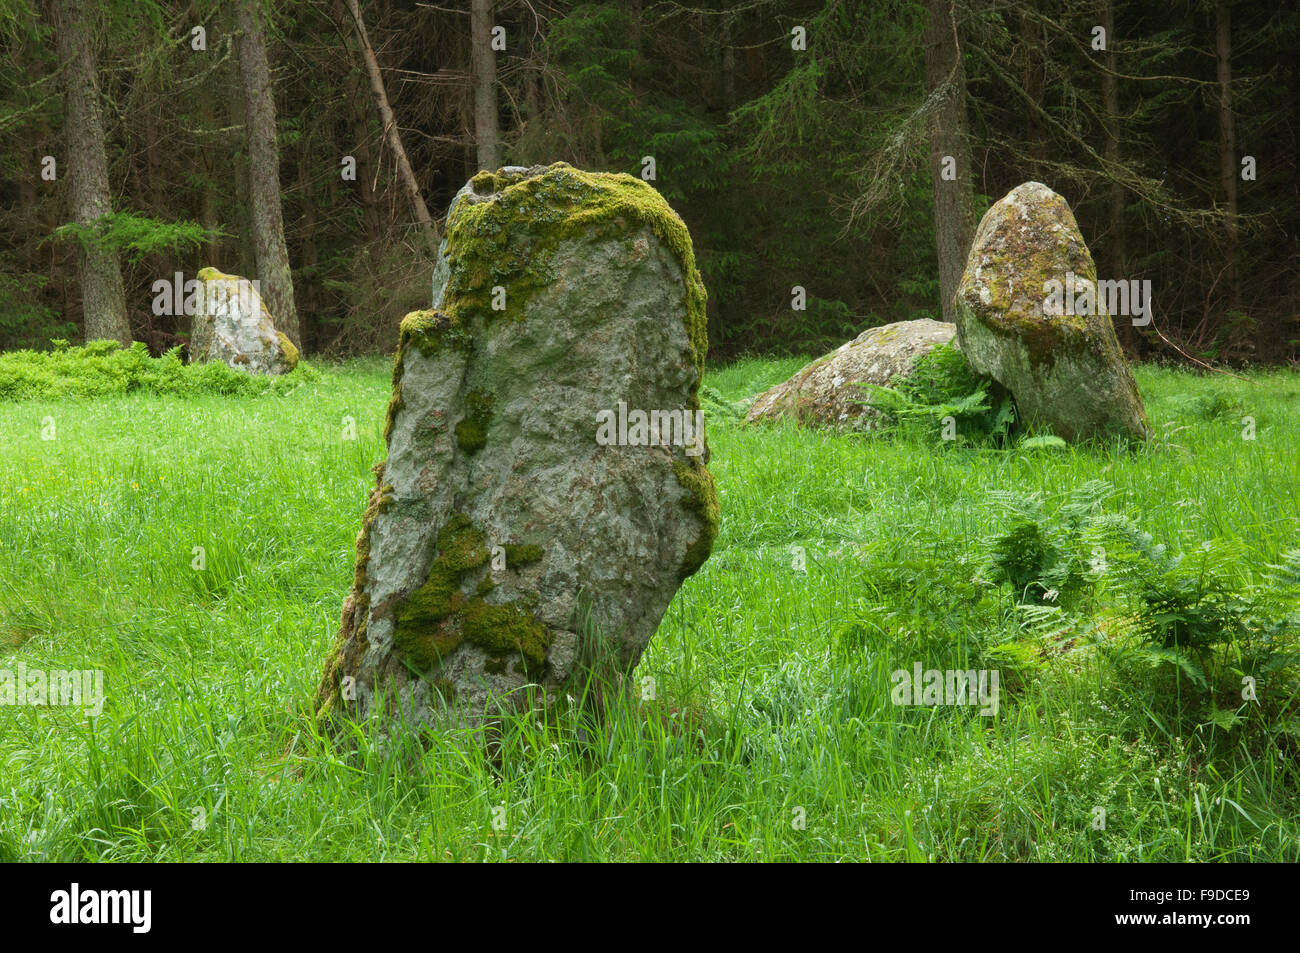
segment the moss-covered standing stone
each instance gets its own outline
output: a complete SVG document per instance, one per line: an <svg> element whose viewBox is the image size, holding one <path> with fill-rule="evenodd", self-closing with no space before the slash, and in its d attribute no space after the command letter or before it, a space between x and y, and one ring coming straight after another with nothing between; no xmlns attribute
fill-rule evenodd
<svg viewBox="0 0 1300 953"><path fill-rule="evenodd" d="M1065 283L1070 273L1079 291L1088 282L1096 292L1097 270L1066 200L1039 182L1022 183L989 209L980 223L956 297L957 342L972 368L999 381L1014 394L1019 412L1030 423L1045 423L1058 435L1069 440L1120 436L1143 441L1151 429L1137 387L1118 342L1110 316L1100 300L1091 315L1050 313L1045 307L1048 281Z"/></svg>
<svg viewBox="0 0 1300 953"><path fill-rule="evenodd" d="M681 582L707 560L718 528L717 496L705 461L680 445L603 445L597 441L599 414L619 407L695 413L705 352L705 297L686 227L653 187L631 176L585 173L559 162L549 167L507 168L475 176L452 202L435 278L433 308L409 315L402 324L385 436L389 447L358 537L354 582L320 690L320 715L366 716L382 693L410 719L437 725L478 721L496 705L546 704L593 673L610 679L635 667Z"/></svg>
<svg viewBox="0 0 1300 953"><path fill-rule="evenodd" d="M198 272L199 287L192 300L196 307L192 316L189 356L190 363L221 361L234 368L260 374L280 374L293 370L299 362L299 352L292 342L275 328L272 315L249 280L206 267Z"/></svg>

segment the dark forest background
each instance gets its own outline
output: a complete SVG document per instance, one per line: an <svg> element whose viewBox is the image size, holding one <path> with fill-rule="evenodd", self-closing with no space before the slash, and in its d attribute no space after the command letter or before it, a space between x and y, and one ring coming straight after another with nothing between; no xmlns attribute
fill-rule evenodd
<svg viewBox="0 0 1300 953"><path fill-rule="evenodd" d="M1017 183L1037 178L1069 200L1104 278L1150 279L1154 294L1154 327L1116 326L1133 357L1293 363L1300 357L1300 13L1293 4L1220 0L1007 3L1000 0L735 0L576 2L553 0L320 0L271 4L247 0L0 0L0 348L38 347L85 336L143 340L155 354L185 341L188 319L153 313L153 282L208 265L260 280L278 323L312 357L391 351L402 315L429 304L432 252L449 199L479 167L566 161L584 168L642 175L653 158L654 184L689 224L708 291L712 355L824 351L876 323L942 315L943 275L958 268L979 214ZM938 167L952 154L960 186L944 193ZM793 287L806 289L806 310L791 309Z"/></svg>

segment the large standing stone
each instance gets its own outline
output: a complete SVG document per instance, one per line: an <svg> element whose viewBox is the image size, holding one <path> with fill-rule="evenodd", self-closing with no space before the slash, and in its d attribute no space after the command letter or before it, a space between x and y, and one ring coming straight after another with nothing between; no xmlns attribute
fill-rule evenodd
<svg viewBox="0 0 1300 953"><path fill-rule="evenodd" d="M860 423L863 417L871 427L880 414L865 404L866 394L860 384L888 386L910 374L917 359L953 339L955 325L927 319L893 323L868 329L836 350L813 361L786 381L771 388L755 399L746 416L748 423L791 417L802 425L838 428Z"/></svg>
<svg viewBox="0 0 1300 953"><path fill-rule="evenodd" d="M385 435L388 447L358 539L354 584L344 604L341 630L320 689L321 714L368 715L381 694L411 722L473 724L496 705L525 705L529 683L541 688L538 704L581 691L588 675L624 675L636 664L678 588L709 556L718 525L717 498L709 471L697 395L705 352L705 296L686 227L650 185L626 175L590 174L561 164L478 174L452 201L438 267L433 310L411 313L402 323ZM661 427L659 443L637 425L637 412L667 411L692 429ZM626 417L627 445L608 445L620 432L620 417Z"/></svg>
<svg viewBox="0 0 1300 953"><path fill-rule="evenodd" d="M224 274L208 266L197 273L200 284L192 320L189 350L191 363L221 361L234 368L262 374L286 373L297 365L299 354L292 342L274 327L273 319L252 282L242 277Z"/></svg>
<svg viewBox="0 0 1300 953"><path fill-rule="evenodd" d="M1013 393L1022 419L1047 423L1058 436L1072 440L1116 434L1144 440L1151 431L1134 378L1123 356L1104 300L1098 300L1096 268L1066 200L1038 182L1027 182L1014 189L987 211L978 229L956 298L957 340L972 369L996 379ZM1065 305L1070 284L1081 313L1054 313ZM1051 296L1056 287L1049 282L1060 282L1059 308Z"/></svg>

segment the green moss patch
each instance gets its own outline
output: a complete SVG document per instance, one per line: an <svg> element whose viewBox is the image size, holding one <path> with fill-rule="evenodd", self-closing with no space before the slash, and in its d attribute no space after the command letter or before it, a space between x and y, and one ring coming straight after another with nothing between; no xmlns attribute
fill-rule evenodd
<svg viewBox="0 0 1300 953"><path fill-rule="evenodd" d="M714 480L710 472L697 458L673 461L673 469L679 483L688 493L686 503L689 509L699 516L703 524L701 532L695 543L688 549L681 568L682 579L690 576L700 568L710 555L720 527L720 512Z"/></svg>
<svg viewBox="0 0 1300 953"><path fill-rule="evenodd" d="M277 337L282 350L287 367L291 370L297 367L299 360L299 351L289 338L281 332L277 332Z"/></svg>
<svg viewBox="0 0 1300 953"><path fill-rule="evenodd" d="M550 265L554 249L563 240L593 233L620 234L631 226L648 225L679 259L685 282L685 325L696 365L702 373L707 347L705 306L707 295L697 268L689 233L684 223L657 191L644 181L625 174L588 173L560 162L531 177L522 172L480 173L471 181L476 192L493 196L487 201L459 201L448 220L447 239L450 277L444 298L459 322L476 315L488 321L502 317L522 320L525 306L533 294L553 281ZM491 310L492 288L499 286L506 288L506 311Z"/></svg>
<svg viewBox="0 0 1300 953"><path fill-rule="evenodd" d="M393 500L393 486L384 482L384 463L375 465L376 485L370 497L355 544L354 576L352 592L345 602L339 631L317 694L317 719L327 719L339 704L338 686L341 678L345 673L345 654L350 640L355 641L355 655L363 653L367 646L367 631L369 615L369 596L365 591L368 580L368 566L370 554L372 526L379 513L388 509Z"/></svg>
<svg viewBox="0 0 1300 953"><path fill-rule="evenodd" d="M378 475L376 489L372 493L366 510L363 515L362 526L356 541L356 558L354 572L354 587L359 594L363 591L367 582L367 569L370 551L371 527L378 514L388 509L393 499L393 487L389 484L382 484L382 475Z"/></svg>
<svg viewBox="0 0 1300 953"><path fill-rule="evenodd" d="M407 345L416 347L425 357L431 357L448 348L466 353L473 348L473 336L455 309L431 310L414 311L406 315L400 325L399 342L399 356Z"/></svg>
<svg viewBox="0 0 1300 953"><path fill-rule="evenodd" d="M463 512L453 515L438 534L437 553L425 583L398 605L395 614L394 645L413 666L422 671L428 670L465 642L474 644L491 656L487 667L489 672L502 672L511 655L521 658L527 671L538 673L545 667L545 657L552 635L544 624L536 620L530 608L518 602L491 604L484 599L495 587L487 575L477 584L473 598L466 595L462 588L465 574L484 566L489 560L484 535Z"/></svg>
<svg viewBox="0 0 1300 953"><path fill-rule="evenodd" d="M466 640L478 646L495 658L504 659L514 654L521 654L529 671L540 671L544 666L546 653L551 641L551 633L544 624L536 620L530 609L518 604L492 605L478 599L467 605L462 615L462 631Z"/></svg>
<svg viewBox="0 0 1300 953"><path fill-rule="evenodd" d="M534 544L505 544L503 548L506 558L507 568L539 561L544 557L544 551L541 546Z"/></svg>
<svg viewBox="0 0 1300 953"><path fill-rule="evenodd" d="M507 184L505 176L499 176L493 172L485 170L476 174L471 180L474 191L479 194L490 194L503 190Z"/></svg>
<svg viewBox="0 0 1300 953"><path fill-rule="evenodd" d="M461 512L453 515L449 521L439 532L437 539L439 553L438 560L451 571L462 572L482 565L488 561L489 555L485 545L486 535L474 527L468 517Z"/></svg>
<svg viewBox="0 0 1300 953"><path fill-rule="evenodd" d="M455 430L458 446L470 454L483 448L487 441L487 432L492 416L493 398L491 394L480 390L473 390L467 394L464 403L465 417L456 425Z"/></svg>

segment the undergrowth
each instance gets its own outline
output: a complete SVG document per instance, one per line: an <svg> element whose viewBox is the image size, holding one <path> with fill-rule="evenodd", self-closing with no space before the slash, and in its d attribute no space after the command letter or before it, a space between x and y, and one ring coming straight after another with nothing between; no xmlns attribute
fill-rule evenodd
<svg viewBox="0 0 1300 953"><path fill-rule="evenodd" d="M142 341L125 348L113 340L91 341L82 347L70 347L66 341L56 341L52 351L17 351L0 354L0 400L53 399L68 397L97 397L135 393L188 396L206 394L251 396L266 393L282 393L319 376L316 371L301 363L293 371L283 375L256 375L231 368L220 362L183 364L180 345L153 359Z"/></svg>
<svg viewBox="0 0 1300 953"><path fill-rule="evenodd" d="M1010 393L994 380L973 371L960 351L950 343L944 343L916 359L911 372L892 386L858 383L865 395L859 402L884 415L886 424L883 430L906 430L914 433L939 432L944 440L955 445L982 445L1002 447L1008 445L1015 419L1015 405ZM866 419L876 426L876 420L870 416Z"/></svg>

